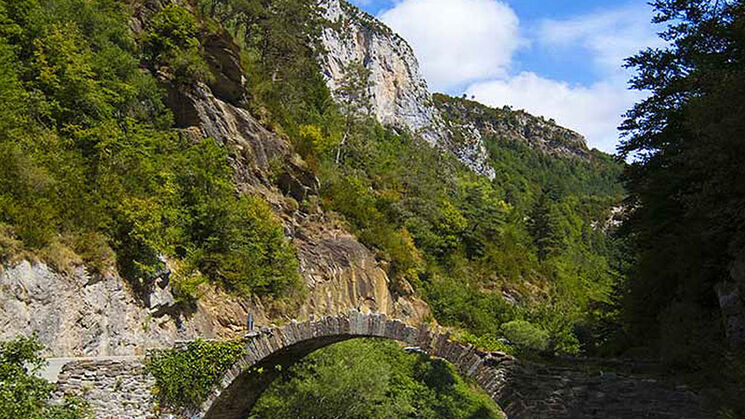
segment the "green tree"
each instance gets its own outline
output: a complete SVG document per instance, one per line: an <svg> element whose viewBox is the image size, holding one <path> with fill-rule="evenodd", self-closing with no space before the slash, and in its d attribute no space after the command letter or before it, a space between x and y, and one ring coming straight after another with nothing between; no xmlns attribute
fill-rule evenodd
<svg viewBox="0 0 745 419"><path fill-rule="evenodd" d="M0 342L0 418L7 419L27 418L32 419L80 419L92 417L86 403L78 399L66 397L61 404L51 402L52 394L56 389L55 385L36 375L45 365L47 361L39 355L43 347L36 338L19 337L11 341Z"/></svg>
<svg viewBox="0 0 745 419"><path fill-rule="evenodd" d="M715 284L730 277L729 269L732 262L742 257L745 246L745 181L745 168L738 157L745 151L745 109L740 105L745 86L745 30L745 6L739 1L700 2L692 1L655 1L654 5L658 12L654 21L670 25L661 36L670 43L668 47L643 51L628 60L628 66L638 70L631 84L636 89L652 91L652 95L631 109L622 128L628 136L619 147L624 156L636 156L625 175L631 213L624 226L636 250L635 260L627 284L626 309L636 337L654 340L659 329L660 314L677 301L696 305L707 311L716 310Z"/></svg>
<svg viewBox="0 0 745 419"><path fill-rule="evenodd" d="M530 214L528 224L528 230L533 238L534 243L538 251L538 255L540 259L545 259L562 251L564 246L564 233L561 229L559 223L559 217L555 209L555 205L547 195L543 193L536 202Z"/></svg>
<svg viewBox="0 0 745 419"><path fill-rule="evenodd" d="M252 411L252 418L368 418L498 418L503 417L498 408L488 396L460 378L454 368L445 361L432 359L422 354L407 354L394 342L356 339L325 348L312 354L282 374L261 397Z"/></svg>
<svg viewBox="0 0 745 419"><path fill-rule="evenodd" d="M626 171L625 181L629 194L627 208L631 211L623 229L634 252L622 293L622 307L630 339L635 344L652 344L670 368L694 372L701 385L718 388L712 402L724 417L742 417L745 413L742 362L742 355L725 355L724 333L715 285L726 280L745 290L745 279L732 268L745 259L745 169L740 157L745 153L745 108L741 99L745 93L745 4L741 1L658 1L652 2L657 11L654 21L668 25L661 37L667 41L666 47L644 50L626 62L638 72L631 82L633 88L652 92L651 96L632 107L622 128L627 136L619 148L623 156L636 158Z"/></svg>
<svg viewBox="0 0 745 419"><path fill-rule="evenodd" d="M292 137L297 138L300 125L325 125L338 117L334 104L319 67L317 55L322 49L320 44L322 25L322 18L316 3L302 0L199 0L199 9L206 15L218 20L242 48L241 59L246 71L249 93L252 98L251 109L275 123L275 128L288 133Z"/></svg>
<svg viewBox="0 0 745 419"><path fill-rule="evenodd" d="M351 62L343 68L343 75L337 92L341 106L341 111L345 121L345 126L342 138L338 146L335 161L338 165L343 154L344 148L347 143L348 139L359 119L369 117L372 105L370 70L365 67L361 62Z"/></svg>
<svg viewBox="0 0 745 419"><path fill-rule="evenodd" d="M199 40L201 35L196 18L185 8L175 5L169 5L156 13L148 23L148 29L144 41L144 49L147 60L157 69L162 66L167 67L171 74L175 83L180 84L189 84L195 81L204 81L212 77L208 66L204 59L201 45Z"/></svg>

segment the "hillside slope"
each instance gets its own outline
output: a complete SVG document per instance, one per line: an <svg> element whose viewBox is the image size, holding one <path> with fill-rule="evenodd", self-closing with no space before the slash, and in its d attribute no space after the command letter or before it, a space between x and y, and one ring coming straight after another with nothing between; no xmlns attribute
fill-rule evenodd
<svg viewBox="0 0 745 419"><path fill-rule="evenodd" d="M168 346L178 339L234 337L244 333L247 314L252 312L258 325L286 319L344 312L351 308L380 312L417 322L428 312L426 306L418 298L393 296L389 290L389 279L370 251L358 242L342 225L327 217L316 204L299 211L296 203L318 193L317 178L294 159L291 142L268 130L245 109L235 105L245 97L245 71L241 65L238 46L224 33L202 33L201 52L212 76L187 86L172 82L173 72L164 66L153 76L167 93L163 98L173 116L173 128L163 129L192 144L197 144L207 138L213 139L225 150L233 189L244 195L256 196L267 202L281 224L285 239L295 250L303 288L281 301L264 300L191 276L183 278L184 259L162 247L154 274L139 276L122 270L121 264L128 258L120 252L116 255L120 266L111 266L112 261L85 254L80 240L102 240L87 233L68 229L56 223L48 226L52 234L38 245L31 244L11 206L3 205L0 219L3 232L1 247L4 262L0 272L0 339L9 339L15 335L36 333L50 355L61 356L131 355L153 346ZM128 39L143 38L153 19L165 8L157 2L149 2L124 16L107 11L105 5L83 7L95 19L106 18L138 28ZM78 22L63 5L77 2L62 2L42 19ZM38 158L21 140L11 137L3 138L4 147L16 143L28 157ZM91 243L103 252L111 246L116 250L115 238ZM3 182L23 181L16 172L4 174ZM40 202L37 196L10 198L18 202ZM50 153L62 154L68 152L56 144ZM88 33L82 47L87 47L94 34ZM66 199L49 190L51 199ZM7 92L12 88L6 84L2 88Z"/></svg>
<svg viewBox="0 0 745 419"><path fill-rule="evenodd" d="M323 32L322 43L324 51L321 55L321 66L329 88L337 98L341 95L340 88L350 64L360 63L370 71L370 85L369 94L372 113L380 123L406 129L420 136L430 143L453 153L474 172L493 178L494 172L487 162L487 154L484 144L475 139L467 139L454 143L434 102L419 68L417 59L408 43L380 21L342 0L326 0L320 3L328 23Z"/></svg>
<svg viewBox="0 0 745 419"><path fill-rule="evenodd" d="M446 95L430 93L413 50L406 41L377 19L343 0L325 0L319 3L326 23L322 29L320 63L328 87L337 99L344 99L344 82L351 65L360 64L369 72L370 83L367 94L371 112L381 124L402 128L422 137L428 142L454 155L475 173L494 179L495 171L489 161L489 152L486 137L497 136L519 139L531 148L556 157L577 157L586 161L591 157L584 136L526 112L509 109L491 109L466 100L448 99Z"/></svg>
<svg viewBox="0 0 745 419"><path fill-rule="evenodd" d="M112 1L61 0L27 7L14 3L1 10L8 25L0 50L9 71L0 85L8 106L0 108L2 120L18 123L0 125L4 163L0 172L0 255L3 259L0 338L35 331L55 355L128 354L184 338L240 335L250 311L260 324L346 311L350 308L384 312L411 322L435 321L458 331L461 339L501 348L496 338L524 325L542 337L541 350L576 353L595 344L574 334L577 327L593 328L589 307L607 302L616 271L614 244L601 226L621 193L612 176L619 168L608 155L588 150L581 136L521 112L508 112L428 93L410 46L383 25L348 4L329 0L321 7L302 1L280 2L273 7L232 1L143 1L131 6ZM348 72L358 64L367 71Z"/></svg>

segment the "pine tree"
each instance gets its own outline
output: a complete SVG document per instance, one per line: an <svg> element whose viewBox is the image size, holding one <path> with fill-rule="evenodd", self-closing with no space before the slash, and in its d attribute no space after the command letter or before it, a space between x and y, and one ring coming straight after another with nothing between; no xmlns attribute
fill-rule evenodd
<svg viewBox="0 0 745 419"><path fill-rule="evenodd" d="M359 118L369 117L372 109L372 98L371 91L372 83L370 79L371 71L364 66L361 62L350 62L343 70L343 75L337 92L341 106L341 110L345 121L345 127L342 139L338 147L335 161L337 165L339 164L343 153L343 149L347 143L350 134Z"/></svg>
<svg viewBox="0 0 745 419"><path fill-rule="evenodd" d="M563 240L557 215L553 203L546 194L542 194L534 205L529 217L528 224L528 230L533 238L534 243L537 248L539 259L544 260L560 251L563 247Z"/></svg>

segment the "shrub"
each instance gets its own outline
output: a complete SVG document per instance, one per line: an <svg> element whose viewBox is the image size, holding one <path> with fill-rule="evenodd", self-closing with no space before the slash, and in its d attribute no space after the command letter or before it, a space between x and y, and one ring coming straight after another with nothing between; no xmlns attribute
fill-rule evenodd
<svg viewBox="0 0 745 419"><path fill-rule="evenodd" d="M374 243L382 253L383 258L390 262L389 275L394 278L399 279L416 279L423 269L423 262L421 252L417 249L411 236L405 227L393 231L388 225L378 225L363 231L361 234L361 241L368 243Z"/></svg>
<svg viewBox="0 0 745 419"><path fill-rule="evenodd" d="M34 163L31 155L27 154L17 144L0 142L0 220L12 224L15 236L30 247L38 249L47 244L54 234L57 221L58 209L54 206L52 185L54 181L48 170ZM0 89L0 93L5 93L5 89Z"/></svg>
<svg viewBox="0 0 745 419"><path fill-rule="evenodd" d="M37 376L38 371L46 364L45 359L41 357L40 353L43 347L35 337L18 337L11 341L0 342L0 419L15 419L19 418L34 419L75 419L92 418L88 404L80 399L68 397L60 404L51 404L51 397L57 386Z"/></svg>
<svg viewBox="0 0 745 419"><path fill-rule="evenodd" d="M202 55L199 39L199 29L195 17L187 10L180 6L170 5L156 13L148 25L148 30L144 42L144 49L146 56L153 65L160 66L168 66L177 84L189 84L195 81L201 81L208 80L211 76L210 69Z"/></svg>
<svg viewBox="0 0 745 419"><path fill-rule="evenodd" d="M155 377L155 396L160 406L175 412L181 412L189 408L201 405L224 374L245 352L243 341L217 342L210 342L198 340L189 342L185 350L169 349L154 352L146 363L146 371Z"/></svg>
<svg viewBox="0 0 745 419"><path fill-rule="evenodd" d="M282 296L300 285L294 246L285 239L282 225L267 203L259 197L248 195L237 197L226 151L211 138L189 148L179 160L181 169L176 180L182 206L186 214L181 217L180 228L184 236L180 243L194 266L211 279L220 282L230 289L247 294Z"/></svg>
<svg viewBox="0 0 745 419"><path fill-rule="evenodd" d="M320 127L316 125L300 125L298 135L299 139L295 142L295 150L305 159L318 159L329 153L338 146L338 142L329 137L324 135Z"/></svg>
<svg viewBox="0 0 745 419"><path fill-rule="evenodd" d="M192 303L199 299L201 295L201 285L207 282L208 278L202 274L194 263L196 259L193 255L188 255L183 259L177 259L169 260L169 267L171 271L169 278L169 283L171 286L175 297L178 302L185 303Z"/></svg>
<svg viewBox="0 0 745 419"><path fill-rule="evenodd" d="M78 255L64 243L57 239L51 241L48 245L41 250L41 257L48 262L50 266L54 268L57 272L72 276L76 267L81 265L82 261Z"/></svg>
<svg viewBox="0 0 745 419"><path fill-rule="evenodd" d="M12 261L13 257L18 255L22 249L22 242L16 238L12 228L5 224L0 223L0 263Z"/></svg>
<svg viewBox="0 0 745 419"><path fill-rule="evenodd" d="M451 326L456 326L467 330L477 336L494 336L499 330L499 324L514 318L514 308L504 301L500 294L482 292L478 287L468 283L467 277L451 276L429 273L431 276L423 286L425 291L424 295L438 321Z"/></svg>
<svg viewBox="0 0 745 419"><path fill-rule="evenodd" d="M541 328L529 322L521 320L514 320L501 325L502 334L512 343L519 348L528 350L543 351L547 350L549 346L549 334Z"/></svg>
<svg viewBox="0 0 745 419"><path fill-rule="evenodd" d="M515 351L513 347L497 339L496 336L490 335L484 335L478 336L469 332L460 332L452 337L457 341L471 344L483 350L492 351L498 351L513 354Z"/></svg>
<svg viewBox="0 0 745 419"><path fill-rule="evenodd" d="M93 273L102 274L115 267L116 261L116 255L109 245L106 237L100 233L94 232L89 232L80 235L74 239L73 245L75 252L79 255L86 267L90 269Z"/></svg>
<svg viewBox="0 0 745 419"><path fill-rule="evenodd" d="M222 248L225 244L207 243L208 247L201 265L207 267L207 271L213 273L230 288L246 294L281 296L300 286L300 280L294 246L285 239L283 227L266 202L257 197L243 196L230 208L228 217L221 223L220 228L226 230L228 249ZM219 253L210 255L212 244Z"/></svg>

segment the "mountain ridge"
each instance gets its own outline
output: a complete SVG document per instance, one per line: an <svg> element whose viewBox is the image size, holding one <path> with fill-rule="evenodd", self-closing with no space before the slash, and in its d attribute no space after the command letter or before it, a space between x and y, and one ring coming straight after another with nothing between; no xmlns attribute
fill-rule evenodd
<svg viewBox="0 0 745 419"><path fill-rule="evenodd" d="M370 90L372 112L381 123L406 129L421 136L430 143L451 153L474 172L493 179L496 174L488 161L488 151L482 137L495 134L519 139L540 151L560 157L577 157L584 160L591 159L585 138L578 133L524 111L491 108L486 105L450 107L457 101L443 100L448 95L430 92L413 49L406 40L379 20L344 0L325 0L320 3L324 16L331 24L323 30L321 64L329 89L338 97L345 66L358 62L370 71L372 83ZM482 121L484 112L490 112L491 126L468 123L453 123L457 117ZM507 126L515 120L520 126L516 129ZM463 105L479 102L465 101Z"/></svg>

